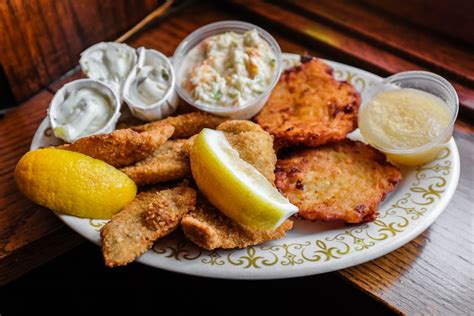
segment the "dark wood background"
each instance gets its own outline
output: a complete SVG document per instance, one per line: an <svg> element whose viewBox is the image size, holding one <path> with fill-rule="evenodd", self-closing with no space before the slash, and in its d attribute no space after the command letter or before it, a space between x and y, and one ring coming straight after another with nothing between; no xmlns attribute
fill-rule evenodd
<svg viewBox="0 0 474 316"><path fill-rule="evenodd" d="M335 273L399 313L452 315L472 313L474 245L473 212L474 160L473 95L473 32L471 2L457 0L448 4L440 1L416 0L404 1L402 9L395 0L333 1L302 1L288 0L275 2L233 0L229 1L194 1L160 20L157 24L127 41L133 47L147 46L171 55L181 40L196 28L211 22L228 19L246 20L262 26L274 35L285 52L310 54L356 66L383 76L409 69L424 69L440 73L454 84L462 100L462 110L456 124L455 139L460 150L462 174L457 192L448 208L428 230L407 245L381 258L359 266ZM0 284L4 284L84 242L82 238L63 225L50 211L35 205L21 196L15 187L12 174L17 161L28 150L33 134L43 118L52 96L63 84L80 76L77 69L65 75L66 71L76 68L80 50L100 40L113 40L158 5L157 1L108 0L98 1L88 0L32 1L6 0L0 3L1 55L0 96L3 103L9 94L11 102L19 102L17 108L0 119L0 237ZM81 16L76 22L70 19Z"/></svg>
<svg viewBox="0 0 474 316"><path fill-rule="evenodd" d="M79 54L86 48L97 42L114 39L139 21L163 1L157 0L79 0L73 1L59 0L1 0L0 5L0 78L2 106L5 107L13 103L22 101L43 89L49 84L78 64Z"/></svg>

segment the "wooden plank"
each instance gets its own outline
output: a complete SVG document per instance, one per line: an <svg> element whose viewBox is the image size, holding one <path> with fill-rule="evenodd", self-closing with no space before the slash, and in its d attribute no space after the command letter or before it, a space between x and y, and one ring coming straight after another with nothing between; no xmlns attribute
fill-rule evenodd
<svg viewBox="0 0 474 316"><path fill-rule="evenodd" d="M33 269L45 263L83 243L86 240L66 226L62 225L61 227L44 235L40 238L28 243L23 247L16 250L8 256L0 260L0 287L14 280Z"/></svg>
<svg viewBox="0 0 474 316"><path fill-rule="evenodd" d="M333 26L318 22L289 11L282 7L265 2L254 2L246 0L235 0L227 2L234 8L246 13L259 22L283 31L290 36L295 36L296 39L333 54L333 59L359 67L375 73L384 76L407 70L429 70L422 66L371 44L356 38L349 34L337 29ZM474 117L474 91L471 89L455 81L451 80L451 82L457 91L460 99L462 114Z"/></svg>
<svg viewBox="0 0 474 316"><path fill-rule="evenodd" d="M14 106L15 102L14 97L13 97L9 83L1 64L0 65L0 87L2 87L2 89L0 89L0 114L4 112L7 108Z"/></svg>
<svg viewBox="0 0 474 316"><path fill-rule="evenodd" d="M474 20L471 15L466 12L472 12L472 1L460 0L452 0L448 1L440 0L416 0L404 1L402 6L399 0L362 0L362 2L399 18L401 23L406 24L411 24L413 29L420 28L424 28L441 33L458 41L462 41L472 48L474 45Z"/></svg>
<svg viewBox="0 0 474 316"><path fill-rule="evenodd" d="M76 64L81 51L92 44L105 39L114 39L125 30L135 24L161 2L160 0L111 0L97 1L93 0L71 1L62 0L58 1L44 0L28 1L12 0L0 1L0 43L0 63L8 79L12 93L17 101L23 100L37 92L71 68Z"/></svg>
<svg viewBox="0 0 474 316"><path fill-rule="evenodd" d="M409 25L400 23L400 19L387 15L379 14L366 5L357 2L346 0L335 1L325 0L314 2L305 2L290 0L286 3L295 12L299 12L306 15L313 20L322 20L342 28L345 32L350 33L357 37L361 37L373 44L386 48L408 59L421 64L444 76L455 79L468 86L474 87L474 55L466 50L456 46L453 42L422 29L414 29Z"/></svg>

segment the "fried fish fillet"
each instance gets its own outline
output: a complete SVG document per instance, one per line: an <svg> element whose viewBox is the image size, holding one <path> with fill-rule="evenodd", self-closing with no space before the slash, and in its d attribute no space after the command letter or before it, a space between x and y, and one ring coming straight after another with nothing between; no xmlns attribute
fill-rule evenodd
<svg viewBox="0 0 474 316"><path fill-rule="evenodd" d="M275 230L258 230L246 227L237 223L224 215L207 201L204 197L199 197L195 211L189 213L182 218L181 225L186 238L199 246L209 250L220 248L226 249L241 248L266 242L266 241L279 239L285 236L285 232L293 227L293 221L287 220Z"/></svg>
<svg viewBox="0 0 474 316"><path fill-rule="evenodd" d="M357 115L361 100L360 96L351 84L335 80L331 68L317 58L302 58L302 65L284 72L265 106L255 119L263 128L275 137L276 148L298 145L313 147L331 142L345 139L347 134L357 128Z"/></svg>
<svg viewBox="0 0 474 316"><path fill-rule="evenodd" d="M194 135L199 133L203 128L209 128L214 129L221 123L227 120L226 118L219 117L203 112L192 112L190 113L184 114L172 117L168 117L162 120L157 121L153 122L143 125L132 127L133 130L141 132L154 130L158 128L163 124L169 124L175 128L173 133L172 138L188 138Z"/></svg>
<svg viewBox="0 0 474 316"><path fill-rule="evenodd" d="M194 209L196 202L196 192L191 188L184 186L177 187L163 190L155 189L145 192L139 193L132 202L127 205L123 210L112 217L112 218L101 230L102 251L106 265L110 267L125 265L131 262L151 248L154 241L161 237L168 235L178 227L181 219L187 212Z"/></svg>
<svg viewBox="0 0 474 316"><path fill-rule="evenodd" d="M313 149L304 149L296 150L284 159L278 160L276 170L276 186L292 203L299 207L298 216L311 220L322 220L327 221L342 220L348 223L360 223L374 220L377 216L378 205L385 198L386 194L392 191L401 178L401 174L399 169L387 162L385 155L373 148L362 143L346 140L341 142L323 146Z"/></svg>
<svg viewBox="0 0 474 316"><path fill-rule="evenodd" d="M102 160L115 167L121 167L130 165L145 158L155 151L158 147L171 137L174 131L174 127L168 124L163 124L156 128L156 129L139 133L131 129L116 130L110 134L99 135L95 135L82 138L71 144L66 144L58 147L65 150L83 153L94 158Z"/></svg>
<svg viewBox="0 0 474 316"><path fill-rule="evenodd" d="M276 162L276 156L273 147L273 137L262 129L260 126L252 122L243 120L231 120L218 125L217 130L224 131L227 139L231 145L233 147L238 151L240 158L251 164L258 170L273 184L275 179L274 170Z"/></svg>
<svg viewBox="0 0 474 316"><path fill-rule="evenodd" d="M186 140L181 139L173 140L169 140L158 148L153 154L143 160L138 162L134 165L120 169L127 174L138 185L146 185L169 181L178 180L191 175L190 171L189 152L196 136L194 136ZM230 143L239 153L242 159L253 162L254 166L273 183L274 181L274 168L276 161L276 156L273 149L273 138L258 125L249 121L233 120L220 124L217 129L225 132L226 137ZM260 149L255 152L255 148Z"/></svg>
<svg viewBox="0 0 474 316"><path fill-rule="evenodd" d="M223 249L241 248L262 243L271 240L279 239L284 236L286 231L291 229L293 225L292 221L286 220L281 226L274 230L258 230L241 225L227 217L212 205L203 197L199 197L196 210L184 216L181 225L185 235L189 240L202 247L208 249L225 248ZM273 138L256 124L249 121L234 120L223 123L216 128L225 132L226 137L231 145L238 151L241 158L251 164L258 170L272 183L274 179L274 170L276 161L276 157L273 147Z"/></svg>
<svg viewBox="0 0 474 316"><path fill-rule="evenodd" d="M169 140L159 147L149 156L133 165L120 169L125 173L138 185L146 185L163 182L178 180L190 175L189 146L188 142L192 142L194 140L179 139L175 140Z"/></svg>

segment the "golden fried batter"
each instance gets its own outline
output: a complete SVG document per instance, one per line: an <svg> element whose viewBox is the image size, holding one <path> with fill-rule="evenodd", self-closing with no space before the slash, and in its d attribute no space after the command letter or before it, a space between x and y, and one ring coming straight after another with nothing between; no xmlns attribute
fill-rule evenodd
<svg viewBox="0 0 474 316"><path fill-rule="evenodd" d="M276 186L292 203L299 207L299 216L306 219L327 221L342 220L348 223L360 223L374 220L377 215L378 204L385 198L387 193L392 191L401 178L399 169L387 162L385 155L373 148L362 143L346 140L341 142L323 146L318 148L297 150L282 160L278 160L276 170Z"/></svg>
<svg viewBox="0 0 474 316"><path fill-rule="evenodd" d="M152 153L172 135L174 130L173 126L167 124L163 124L154 130L140 133L129 129L116 130L110 134L98 135L94 135L82 138L71 144L66 144L58 147L61 149L82 153L97 159L102 160L115 167L123 167L144 159Z"/></svg>
<svg viewBox="0 0 474 316"><path fill-rule="evenodd" d="M209 128L214 129L221 123L227 120L226 118L219 117L203 112L193 112L185 114L172 117L168 117L162 120L157 121L153 122L143 125L132 127L133 130L141 132L144 131L149 131L158 128L163 124L167 124L172 125L175 129L172 138L188 138L194 135L199 133L203 128Z"/></svg>
<svg viewBox="0 0 474 316"><path fill-rule="evenodd" d="M293 222L287 219L281 226L274 230L258 230L246 227L237 223L224 215L213 206L205 199L200 197L195 211L189 213L182 218L181 225L186 238L203 248L211 250L218 248L228 249L241 248L258 244L271 240L279 239L285 236L285 232L293 227Z"/></svg>
<svg viewBox="0 0 474 316"><path fill-rule="evenodd" d="M276 148L294 145L304 145L312 147L318 146L326 143L345 139L346 135L357 127L357 115L361 100L360 96L352 85L346 82L341 82L334 79L331 68L321 61L315 58L305 58L302 65L284 72L265 106L255 119L263 128L275 137Z"/></svg>
<svg viewBox="0 0 474 316"><path fill-rule="evenodd" d="M196 202L196 192L192 189L185 186L179 186L175 188L162 190L154 189L138 194L132 202L125 206L123 210L113 216L111 220L101 229L102 250L106 265L110 267L125 265L131 262L151 248L155 240L159 238L167 235L177 228L183 216L189 211L194 209Z"/></svg>
<svg viewBox="0 0 474 316"><path fill-rule="evenodd" d="M258 125L249 121L241 120L231 120L218 125L217 130L225 131L225 135L230 144L238 151L240 158L251 164L273 184L275 179L274 170L276 162L276 156L273 147L273 139L271 135L266 132Z"/></svg>
<svg viewBox="0 0 474 316"><path fill-rule="evenodd" d="M169 140L155 150L153 154L131 166L120 169L125 173L138 185L145 185L182 179L190 174L189 149L188 140L180 139L176 140Z"/></svg>

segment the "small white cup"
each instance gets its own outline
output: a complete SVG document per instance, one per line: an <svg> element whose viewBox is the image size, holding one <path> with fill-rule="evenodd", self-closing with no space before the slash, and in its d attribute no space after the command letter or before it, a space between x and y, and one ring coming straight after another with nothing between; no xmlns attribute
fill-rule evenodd
<svg viewBox="0 0 474 316"><path fill-rule="evenodd" d="M135 49L127 45L127 44L111 42L100 42L88 48L82 52L79 63L82 71L88 78L98 80L110 86L120 97L122 88L125 80L137 63L137 54ZM125 74L119 77L115 76L111 78L102 78L96 73L89 70L88 62L91 60L101 63L110 71L110 65L104 64L104 55L108 48L113 48L121 51L129 56L130 60L129 68ZM118 63L118 60L113 61Z"/></svg>
<svg viewBox="0 0 474 316"><path fill-rule="evenodd" d="M179 99L175 89L176 81L174 69L169 60L164 54L155 50L142 47L137 50L138 54L138 61L135 67L134 67L125 81L122 92L122 98L127 104L133 116L146 121L152 121L160 119L170 115L177 109L179 103ZM146 65L151 65L157 63L164 63L170 74L169 87L162 99L149 105L142 105L135 102L130 96L130 90L132 85L135 80L140 68Z"/></svg>
<svg viewBox="0 0 474 316"><path fill-rule="evenodd" d="M55 136L67 142L73 142L82 137L98 134L108 134L115 130L116 124L121 114L120 111L121 103L118 96L112 88L105 84L97 80L91 79L79 79L66 84L60 89L56 93L51 101L47 112L52 129ZM56 119L56 114L67 97L74 91L81 89L82 88L91 88L100 91L104 96L108 98L113 108L113 114L102 128L90 134L81 136L74 139L65 139L59 135L56 134L55 130L58 125Z"/></svg>

